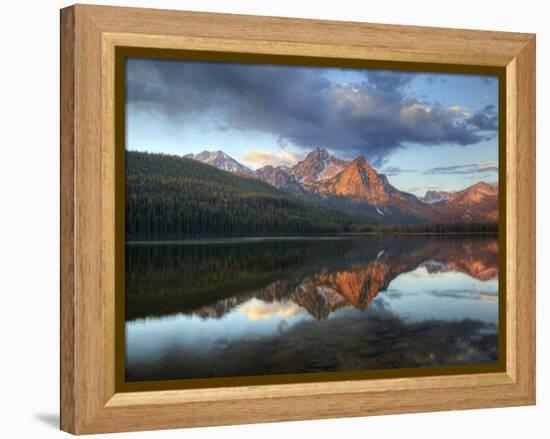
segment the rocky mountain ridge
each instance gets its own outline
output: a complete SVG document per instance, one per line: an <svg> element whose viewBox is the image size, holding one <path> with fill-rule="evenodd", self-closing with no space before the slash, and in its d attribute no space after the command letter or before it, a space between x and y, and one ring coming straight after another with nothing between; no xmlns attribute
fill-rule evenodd
<svg viewBox="0 0 550 439"><path fill-rule="evenodd" d="M422 199L399 190L390 183L386 175L379 173L361 156L349 162L332 155L325 149L317 148L309 153L304 160L291 167L267 165L254 171L240 163L222 151L209 152L204 150L201 154L185 156L211 165L219 169L263 181L278 189L326 206L364 217L373 223L388 224L419 223L483 222L498 222L498 188L487 183L479 182L463 190L454 192L429 190Z"/></svg>

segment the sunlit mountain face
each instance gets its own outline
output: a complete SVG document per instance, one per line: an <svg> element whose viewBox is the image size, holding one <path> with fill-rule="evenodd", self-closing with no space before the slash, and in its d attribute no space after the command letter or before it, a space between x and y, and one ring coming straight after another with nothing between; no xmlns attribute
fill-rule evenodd
<svg viewBox="0 0 550 439"><path fill-rule="evenodd" d="M325 148L315 148L304 159L291 167L267 165L254 171L246 167L222 151L209 152L205 151L197 155L190 154L187 157L206 163L224 171L261 180L280 190L316 202L316 195L334 198L324 200L326 206L347 212L352 212L375 222L384 224L405 223L451 223L494 222L498 221L498 187L484 182L478 182L458 191L427 191L425 196L420 198L395 188L387 176L376 171L373 167L363 156L347 161L330 154Z"/></svg>
<svg viewBox="0 0 550 439"><path fill-rule="evenodd" d="M394 239L371 237L316 240L233 242L220 246L199 245L179 246L127 246L127 257L133 270L127 274L127 376L129 380L230 376L254 374L425 366L429 365L490 363L498 360L498 244L496 239L476 237L464 238L402 237Z"/></svg>

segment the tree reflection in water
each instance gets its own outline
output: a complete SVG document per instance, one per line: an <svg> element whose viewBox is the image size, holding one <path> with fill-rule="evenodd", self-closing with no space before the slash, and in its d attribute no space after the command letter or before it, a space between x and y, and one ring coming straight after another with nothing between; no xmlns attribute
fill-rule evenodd
<svg viewBox="0 0 550 439"><path fill-rule="evenodd" d="M127 380L141 380L253 375L323 371L417 367L437 365L490 363L498 360L498 241L492 237L406 237L373 236L360 238L272 240L191 245L128 245L126 251ZM399 291L392 287L399 282Z"/></svg>

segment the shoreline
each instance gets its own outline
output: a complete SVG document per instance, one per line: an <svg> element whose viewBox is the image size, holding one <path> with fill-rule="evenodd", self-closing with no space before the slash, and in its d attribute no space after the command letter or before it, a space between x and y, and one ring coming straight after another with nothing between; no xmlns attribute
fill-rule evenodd
<svg viewBox="0 0 550 439"><path fill-rule="evenodd" d="M362 232L360 233L348 233L336 235L329 235L275 236L230 237L210 238L167 239L163 240L158 239L150 240L133 240L125 241L125 245L194 245L207 244L211 245L216 244L247 243L274 241L334 240L359 238L363 236L368 237L378 236L383 237L412 236L491 236L498 238L498 232L396 232L392 233L374 232Z"/></svg>

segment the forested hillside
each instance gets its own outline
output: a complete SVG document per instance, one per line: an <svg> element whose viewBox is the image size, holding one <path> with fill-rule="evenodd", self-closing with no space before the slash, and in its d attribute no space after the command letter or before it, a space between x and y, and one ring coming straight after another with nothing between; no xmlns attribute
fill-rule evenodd
<svg viewBox="0 0 550 439"><path fill-rule="evenodd" d="M191 159L176 156L129 151L126 154L126 235L128 240L153 239L175 239L195 237L280 235L290 234L339 233L357 230L361 221L348 214L316 206L281 191L268 184L255 179L235 175Z"/></svg>

